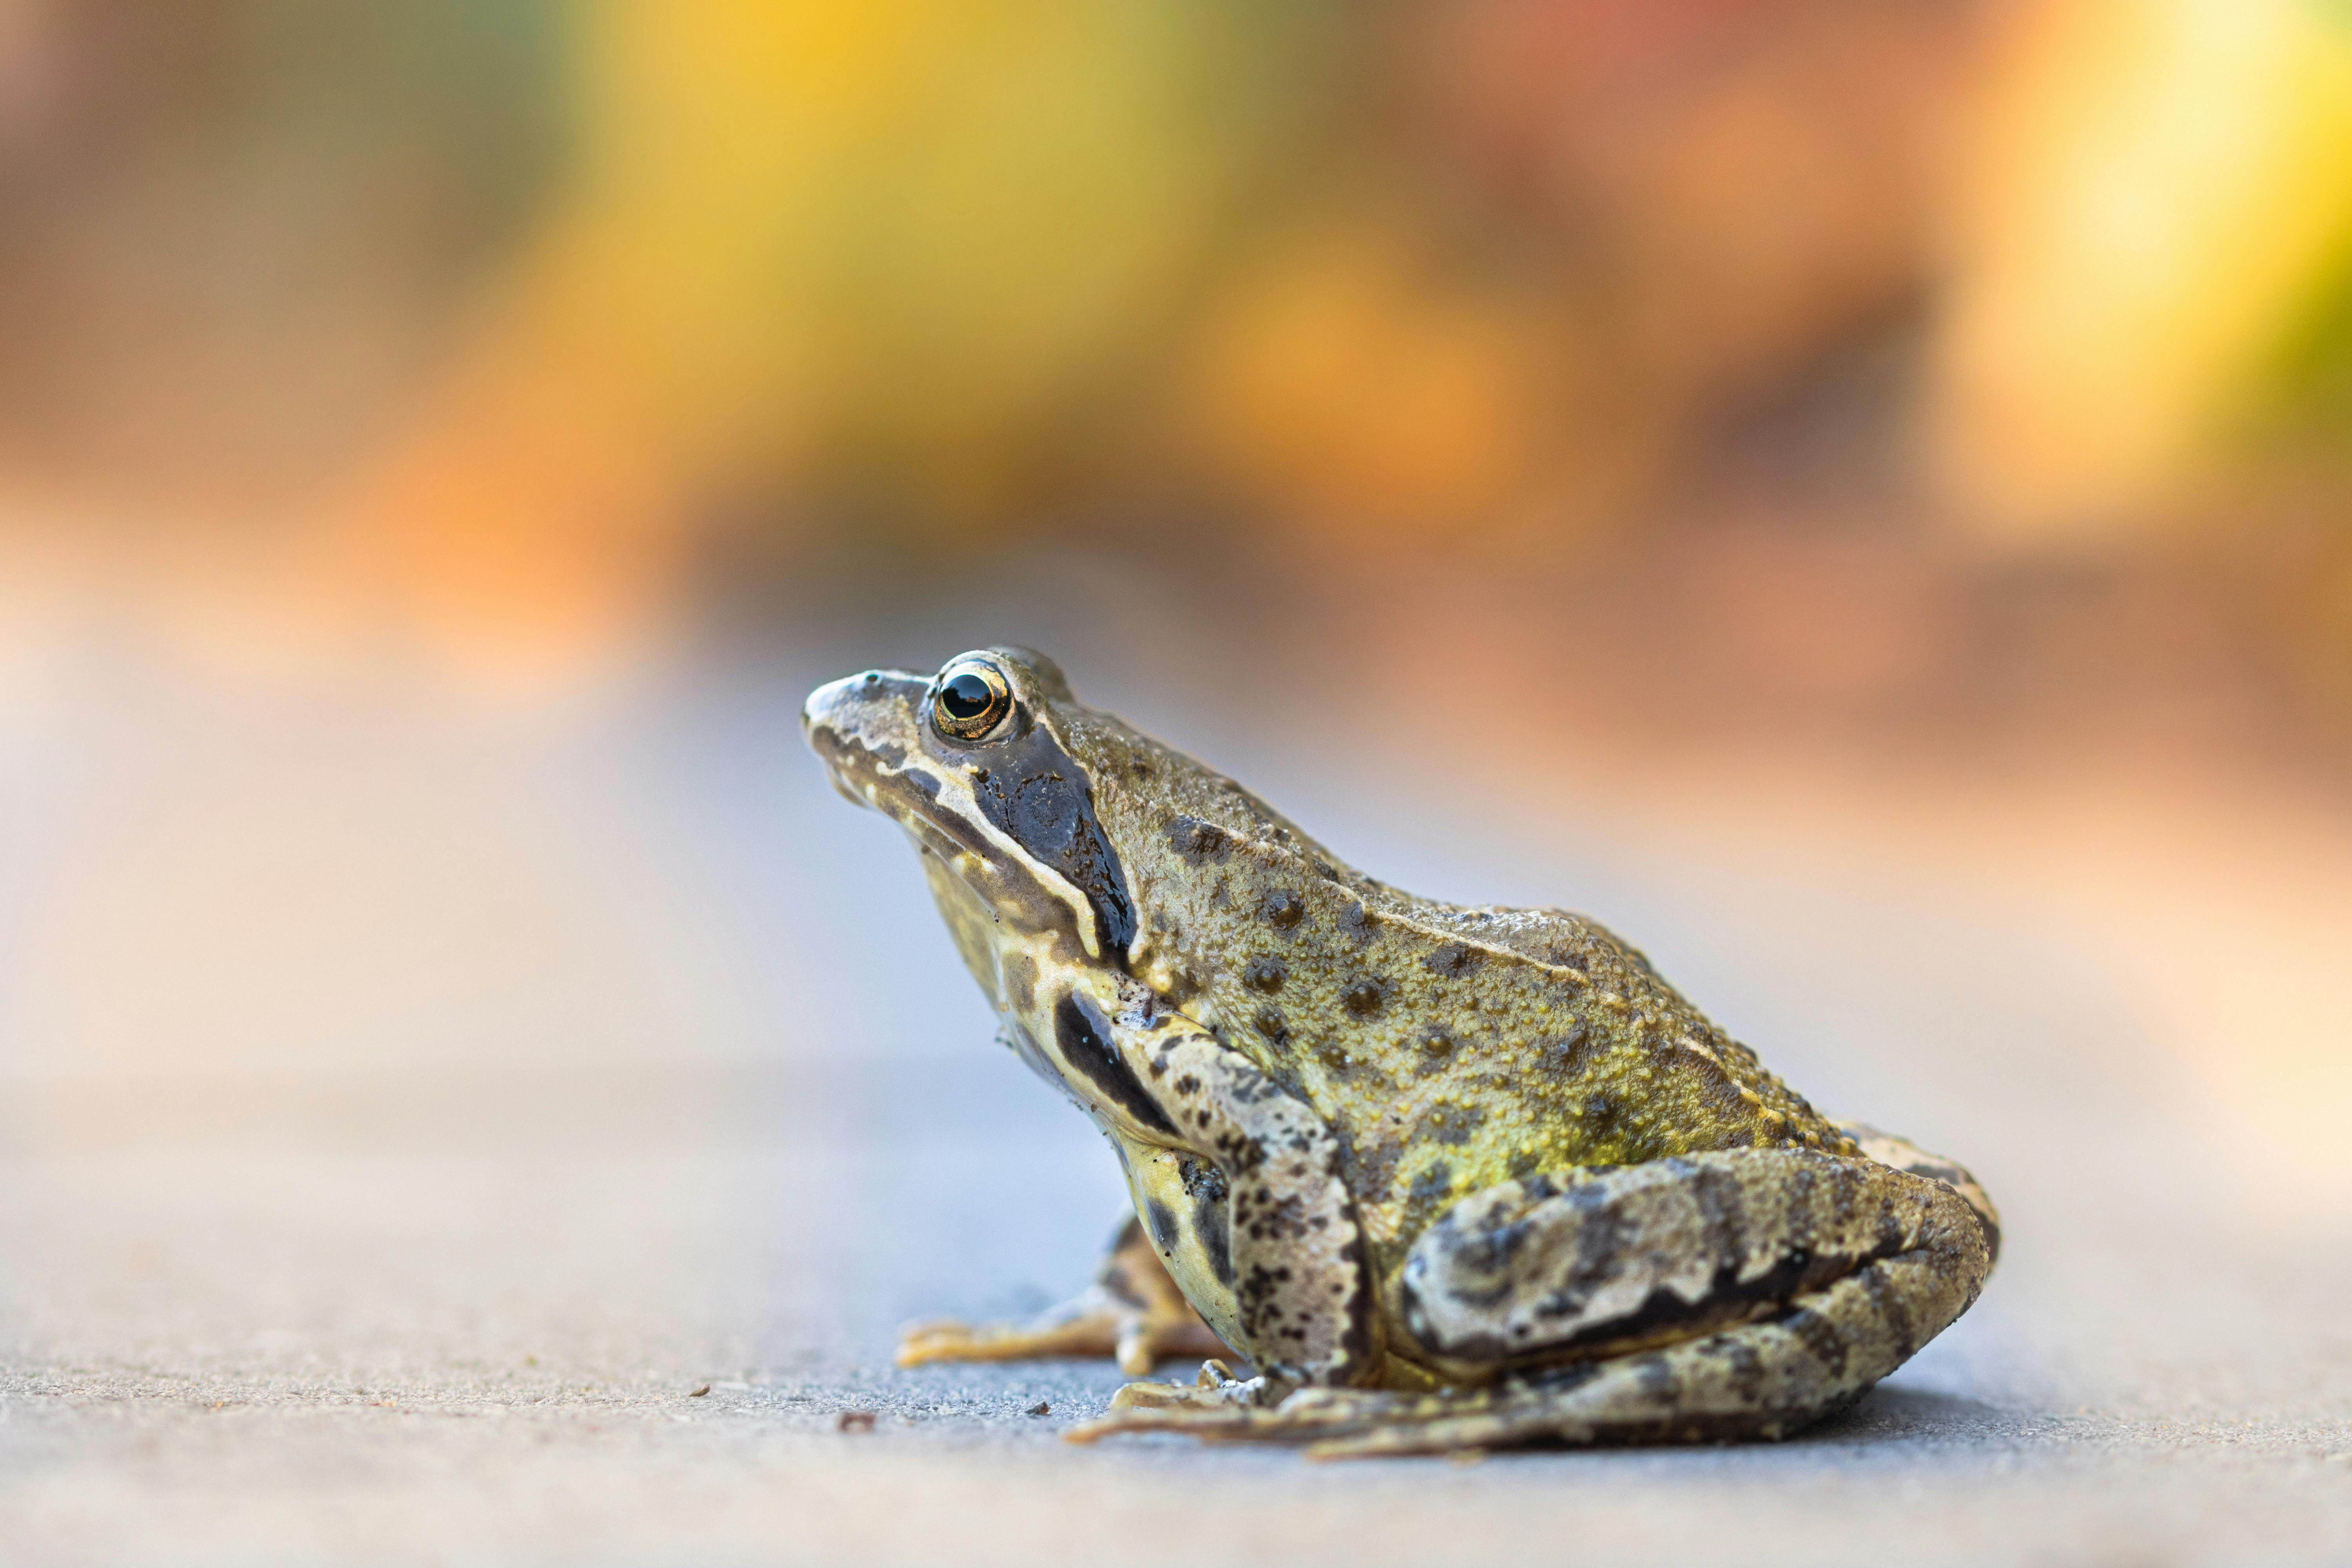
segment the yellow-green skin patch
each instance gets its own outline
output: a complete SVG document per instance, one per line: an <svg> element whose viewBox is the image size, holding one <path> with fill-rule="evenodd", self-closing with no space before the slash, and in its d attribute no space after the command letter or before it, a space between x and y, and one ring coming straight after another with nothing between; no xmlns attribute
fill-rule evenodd
<svg viewBox="0 0 2352 1568"><path fill-rule="evenodd" d="M1385 1313L1394 1322L1398 1276L1412 1241L1454 1202L1484 1188L1539 1172L1633 1163L1703 1151L1792 1146L1850 1155L1855 1143L1653 972L1641 954L1592 921L1563 911L1464 907L1418 898L1354 871L1236 784L1102 714L1075 706L1056 715L1065 737L1096 777L1095 810L1121 853L1139 913L1131 971L1308 1103L1339 1137Z"/></svg>

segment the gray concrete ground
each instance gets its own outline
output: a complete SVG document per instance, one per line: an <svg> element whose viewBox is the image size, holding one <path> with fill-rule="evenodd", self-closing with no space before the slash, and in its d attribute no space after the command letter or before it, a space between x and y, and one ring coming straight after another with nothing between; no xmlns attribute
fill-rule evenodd
<svg viewBox="0 0 2352 1568"><path fill-rule="evenodd" d="M897 840L824 792L789 725L803 681L841 661L813 656L750 673L682 675L559 721L215 694L140 676L75 677L70 704L20 703L0 740L10 869L0 901L0 1562L44 1563L1538 1562L2352 1563L2352 1246L2339 974L2242 919L2221 871L2151 903L2120 873L2111 900L1928 853L1856 821L1767 832L1736 813L1570 811L1396 783L1366 794L1342 753L1167 721L1378 873L1437 893L1586 907L1641 939L1672 976L1823 1104L1900 1128L1973 1164L2007 1211L2009 1251L1979 1308L1852 1413L1781 1446L1333 1465L1154 1438L1076 1449L1055 1434L1101 1406L1119 1379L1100 1363L895 1371L887 1351L904 1318L1026 1311L1082 1281L1118 1211L1116 1173L1086 1123L997 1049ZM2324 910L2340 841L2291 851ZM2309 929L2291 897L2255 893L2288 933ZM2211 1033L2229 1016L2258 1025L2242 1049Z"/></svg>

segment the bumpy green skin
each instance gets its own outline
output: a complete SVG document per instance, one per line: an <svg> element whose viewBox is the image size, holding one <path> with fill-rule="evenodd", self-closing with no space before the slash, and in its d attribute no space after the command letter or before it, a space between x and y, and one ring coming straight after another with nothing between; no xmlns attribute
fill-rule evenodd
<svg viewBox="0 0 2352 1568"><path fill-rule="evenodd" d="M1058 715L1065 740L1096 776L1134 781L1132 789L1097 789L1095 808L1126 863L1141 925L1130 959L1134 973L1309 1103L1338 1132L1385 1300L1413 1239L1463 1195L1536 1172L1648 1162L1670 1155L1751 1147L1795 1147L1852 1154L1855 1143L1655 974L1641 953L1591 920L1563 911L1463 907L1420 899L1354 871L1236 784L1102 714L1073 705Z"/></svg>

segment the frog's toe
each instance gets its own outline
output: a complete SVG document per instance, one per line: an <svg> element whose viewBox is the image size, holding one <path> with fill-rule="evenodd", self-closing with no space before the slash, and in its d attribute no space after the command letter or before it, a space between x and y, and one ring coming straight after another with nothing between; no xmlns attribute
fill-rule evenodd
<svg viewBox="0 0 2352 1568"><path fill-rule="evenodd" d="M1128 1384L1114 1393L1108 1415L1097 1421L1079 1425L1065 1435L1083 1443L1115 1431L1186 1429L1216 1425L1225 1416L1252 1409L1263 1399L1263 1379L1237 1380L1225 1362L1213 1359L1204 1363L1193 1384L1143 1381Z"/></svg>
<svg viewBox="0 0 2352 1568"><path fill-rule="evenodd" d="M1116 1435L1171 1431L1204 1440L1306 1443L1366 1430L1403 1413L1416 1403L1413 1397L1382 1391L1317 1387L1299 1389L1273 1404L1262 1401L1266 1384L1255 1379L1184 1386L1164 1384L1132 1384L1119 1390L1107 1416L1076 1426L1064 1434L1067 1440L1084 1443Z"/></svg>
<svg viewBox="0 0 2352 1568"><path fill-rule="evenodd" d="M1094 1286L1026 1322L972 1325L950 1319L919 1323L904 1329L896 1360L907 1367L934 1363L1111 1356L1129 1377L1146 1377L1162 1358L1224 1353L1225 1348L1171 1280L1140 1226L1130 1215L1116 1236Z"/></svg>
<svg viewBox="0 0 2352 1568"><path fill-rule="evenodd" d="M1108 1321L1078 1316L1063 1321L1034 1324L968 1324L950 1320L913 1325L904 1331L895 1356L898 1365L910 1367L939 1362L980 1362L1110 1354L1116 1344L1116 1325Z"/></svg>
<svg viewBox="0 0 2352 1568"><path fill-rule="evenodd" d="M1027 1323L973 1324L950 1320L917 1323L903 1330L895 1357L904 1368L939 1362L968 1362L1101 1356L1112 1356L1129 1376L1147 1376L1162 1359L1222 1352L1225 1347L1189 1309L1182 1315L1139 1310L1097 1291Z"/></svg>
<svg viewBox="0 0 2352 1568"><path fill-rule="evenodd" d="M1247 1412L1247 1403L1204 1376L1200 1384L1190 1385L1149 1381L1127 1384L1115 1393L1107 1415L1070 1426L1062 1434L1066 1441L1087 1444L1115 1434L1156 1431L1181 1431L1202 1436L1227 1427Z"/></svg>
<svg viewBox="0 0 2352 1568"><path fill-rule="evenodd" d="M1307 1449L1307 1458L1324 1459L1444 1454L1472 1455L1538 1442L1586 1444L1598 1436L1592 1427L1569 1412L1508 1385L1491 1389L1442 1392L1405 1402L1315 1440Z"/></svg>

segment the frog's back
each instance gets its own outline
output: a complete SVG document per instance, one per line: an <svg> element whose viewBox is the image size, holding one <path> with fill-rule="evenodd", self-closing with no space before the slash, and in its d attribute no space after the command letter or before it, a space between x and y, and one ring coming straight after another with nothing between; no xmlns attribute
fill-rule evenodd
<svg viewBox="0 0 2352 1568"><path fill-rule="evenodd" d="M1139 931L1132 955L1137 974L1315 1107L1340 1135L1369 1237L1391 1259L1450 1204L1486 1185L1539 1171L1639 1162L1706 1150L1759 1146L1852 1147L1844 1135L1656 975L1642 954L1591 919L1564 911L1460 906L1420 899L1356 872L1238 785L1097 714L1090 749L1133 745L1119 763L1144 786L1096 803L1119 847L1136 896Z"/></svg>
<svg viewBox="0 0 2352 1568"><path fill-rule="evenodd" d="M1292 1080L1332 1121L1346 1127L1360 1173L1359 1197L1384 1211L1372 1229L1401 1248L1454 1202L1487 1185L1542 1171L1627 1164L1714 1149L1780 1146L1844 1149L1844 1135L1655 974L1640 953L1593 921L1567 911L1452 906L1370 889L1353 952L1338 952L1328 984L1349 1019L1377 988L1379 1029L1359 1033L1320 1030L1303 1017L1286 1044Z"/></svg>

